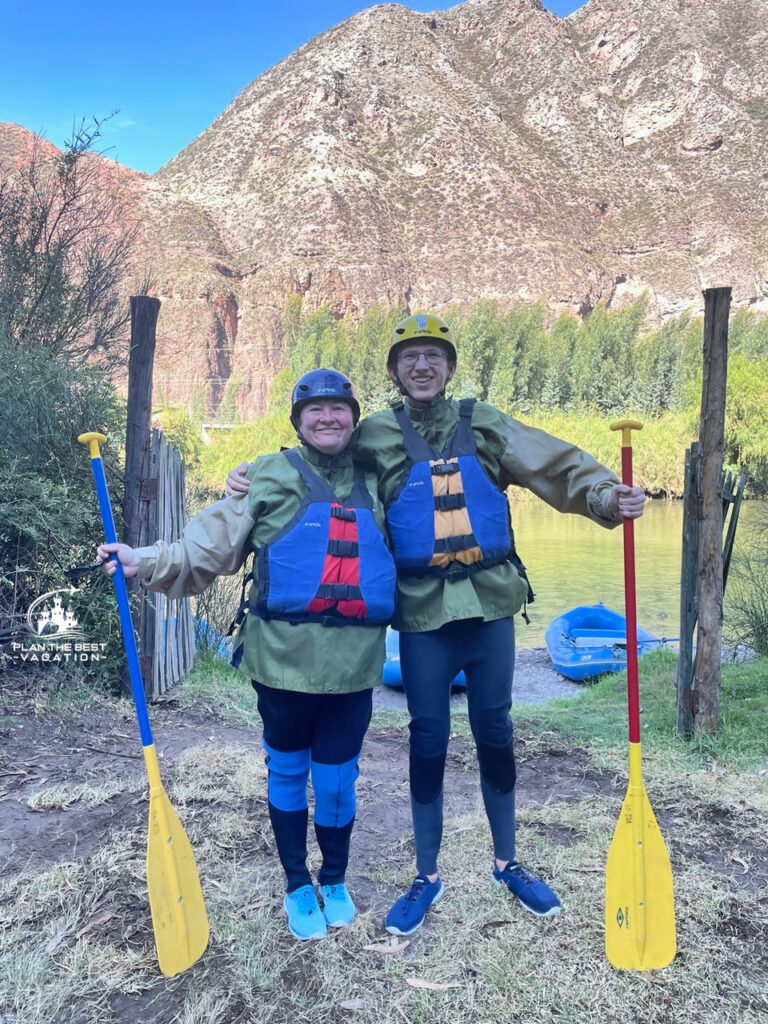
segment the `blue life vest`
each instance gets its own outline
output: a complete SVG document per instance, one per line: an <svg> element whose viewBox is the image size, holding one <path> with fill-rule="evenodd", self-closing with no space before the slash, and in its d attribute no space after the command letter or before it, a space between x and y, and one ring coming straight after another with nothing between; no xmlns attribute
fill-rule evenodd
<svg viewBox="0 0 768 1024"><path fill-rule="evenodd" d="M460 416L458 429L445 451L440 453L416 430L400 402L392 409L403 434L403 443L411 466L408 477L399 493L386 511L398 572L402 575L436 575L451 581L467 577L481 570L509 561L520 562L516 557L507 497L486 473L476 455L477 446L471 423L474 399L463 399L459 406Z"/></svg>
<svg viewBox="0 0 768 1024"><path fill-rule="evenodd" d="M324 625L350 625L377 626L387 624L393 616L396 579L394 560L372 512L373 502L365 482L364 470L356 464L353 490L348 500L342 504L328 484L292 449L283 453L302 478L308 493L296 513L274 538L257 551L258 581L251 589L249 607L263 619L277 618L295 622L318 622Z"/></svg>

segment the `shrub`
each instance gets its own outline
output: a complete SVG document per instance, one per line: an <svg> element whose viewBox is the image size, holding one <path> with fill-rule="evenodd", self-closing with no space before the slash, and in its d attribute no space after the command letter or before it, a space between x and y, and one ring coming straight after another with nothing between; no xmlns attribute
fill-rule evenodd
<svg viewBox="0 0 768 1024"><path fill-rule="evenodd" d="M768 655L768 542L768 504L761 503L758 518L743 534L730 568L726 598L727 610L723 632L731 643L749 646L762 655Z"/></svg>

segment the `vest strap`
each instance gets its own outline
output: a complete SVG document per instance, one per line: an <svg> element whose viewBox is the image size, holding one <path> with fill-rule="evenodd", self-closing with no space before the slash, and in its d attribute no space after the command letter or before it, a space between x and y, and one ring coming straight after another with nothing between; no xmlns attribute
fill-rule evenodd
<svg viewBox="0 0 768 1024"><path fill-rule="evenodd" d="M358 542L354 541L335 539L330 539L327 550L329 554L342 557L348 557L355 558L359 556L359 546Z"/></svg>
<svg viewBox="0 0 768 1024"><path fill-rule="evenodd" d="M332 505L330 511L331 517L346 521L356 521L356 515L354 509L344 507L337 505Z"/></svg>
<svg viewBox="0 0 768 1024"><path fill-rule="evenodd" d="M469 534L448 537L443 539L436 539L434 548L435 554L439 554L456 551L461 551L478 546L474 534Z"/></svg>
<svg viewBox="0 0 768 1024"><path fill-rule="evenodd" d="M362 600L362 592L359 586L343 584L320 584L316 593L316 597L321 599L335 601Z"/></svg>
<svg viewBox="0 0 768 1024"><path fill-rule="evenodd" d="M453 494L446 494L435 496L434 505L435 509L441 511L451 511L466 507L466 498L464 492Z"/></svg>

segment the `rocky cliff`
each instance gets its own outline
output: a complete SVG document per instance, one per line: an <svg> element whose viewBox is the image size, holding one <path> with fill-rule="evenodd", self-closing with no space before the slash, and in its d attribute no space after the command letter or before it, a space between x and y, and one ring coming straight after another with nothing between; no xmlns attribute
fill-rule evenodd
<svg viewBox="0 0 768 1024"><path fill-rule="evenodd" d="M736 303L768 311L768 5L762 0L592 0L565 21L545 10L537 0L469 0L447 11L424 16L394 3L371 7L308 43L250 85L202 135L152 178L144 180L139 197L144 234L139 262L152 267L163 304L156 365L158 386L171 398L185 397L204 378L222 383L234 373L250 412L260 411L282 355L279 314L287 297L300 292L307 310L330 302L339 313L361 314L374 302L417 308L468 305L483 295L507 304L544 299L552 310L587 311L601 300L619 305L647 290L657 320L701 303L701 288L729 283Z"/></svg>

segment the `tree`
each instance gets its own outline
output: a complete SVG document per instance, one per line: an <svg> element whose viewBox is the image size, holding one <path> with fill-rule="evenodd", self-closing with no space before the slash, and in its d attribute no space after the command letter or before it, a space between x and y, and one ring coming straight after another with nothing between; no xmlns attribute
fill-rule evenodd
<svg viewBox="0 0 768 1024"><path fill-rule="evenodd" d="M579 325L578 320L571 314L562 314L555 322L550 330L547 348L547 367L541 395L541 404L544 409L553 410L558 409L567 410L571 407L573 396L572 361L578 335Z"/></svg>
<svg viewBox="0 0 768 1024"><path fill-rule="evenodd" d="M103 535L87 453L77 441L78 433L98 428L118 443L125 418L103 364L124 340L129 308L121 296L133 234L127 223L115 176L103 173L103 162L87 151L98 136L98 121L92 129L81 128L63 152L48 155L39 139L10 166L0 167L0 391L3 397L0 407L0 618L16 626L37 596L67 586L62 567L93 560L94 546ZM79 623L90 638L107 642L116 637L109 663L95 666L100 679L117 679L121 647L114 605L103 598L109 583L101 573L84 584L73 597ZM102 450L115 506L119 508L120 476L116 443Z"/></svg>
<svg viewBox="0 0 768 1024"><path fill-rule="evenodd" d="M49 155L39 137L10 164L0 165L0 334L21 351L43 348L53 355L64 354L81 361L96 354L103 357L121 337L130 312L118 289L127 271L136 228L129 223L120 170L90 151L100 136L101 121L95 121L91 128L82 123L62 150Z"/></svg>
<svg viewBox="0 0 768 1024"><path fill-rule="evenodd" d="M481 299L474 304L468 316L460 326L457 351L458 359L458 369L453 387L456 393L461 396L473 396L482 401L486 400L498 357L499 346L503 325L496 300Z"/></svg>
<svg viewBox="0 0 768 1024"><path fill-rule="evenodd" d="M667 411L679 411L683 403L681 375L681 332L679 321L670 321L659 330L647 337L639 344L636 355L636 377L633 389L633 405L643 416L658 416Z"/></svg>

